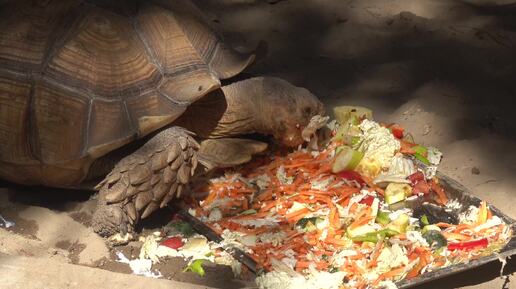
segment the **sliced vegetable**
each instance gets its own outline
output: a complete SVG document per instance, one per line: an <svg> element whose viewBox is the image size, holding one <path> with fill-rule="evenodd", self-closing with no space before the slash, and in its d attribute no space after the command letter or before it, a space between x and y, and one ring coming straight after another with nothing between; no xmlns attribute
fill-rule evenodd
<svg viewBox="0 0 516 289"><path fill-rule="evenodd" d="M187 267L183 269L183 272L187 272L190 271L194 273L195 273L201 277L202 277L205 275L205 271L203 267L202 266L205 260L203 259L198 259L193 261L187 266Z"/></svg>
<svg viewBox="0 0 516 289"><path fill-rule="evenodd" d="M355 227L349 226L346 230L346 232L350 238L353 238L358 236L365 235L372 232L376 231L376 229L372 226L368 224L366 224L361 226Z"/></svg>
<svg viewBox="0 0 516 289"><path fill-rule="evenodd" d="M431 248L436 249L447 246L447 241L445 237L443 236L439 230L429 229L431 230L428 230L422 234L423 237L427 242Z"/></svg>
<svg viewBox="0 0 516 289"><path fill-rule="evenodd" d="M426 165L430 165L431 164L427 157L428 155L428 150L426 147L419 145L415 145L417 146L413 146L412 149L415 153L414 152L414 157Z"/></svg>
<svg viewBox="0 0 516 289"><path fill-rule="evenodd" d="M443 188L439 185L438 180L434 178L430 183L430 188L436 193L438 197L438 201L443 205L446 205L448 201L448 198Z"/></svg>
<svg viewBox="0 0 516 289"><path fill-rule="evenodd" d="M178 237L172 237L162 241L160 245L168 247L173 249L176 250L182 247L183 247L184 244L183 243L182 238Z"/></svg>
<svg viewBox="0 0 516 289"><path fill-rule="evenodd" d="M396 219L389 223L386 227L388 229L402 233L406 232L406 229L409 224L409 220L410 220L409 216L406 214L400 214Z"/></svg>
<svg viewBox="0 0 516 289"><path fill-rule="evenodd" d="M426 195L430 193L430 187L427 182L423 180L416 183L412 188L412 194L415 195L416 195L421 193Z"/></svg>
<svg viewBox="0 0 516 289"><path fill-rule="evenodd" d="M371 206L373 203L375 199L376 198L370 195L367 195L359 201L360 204L364 204L368 206Z"/></svg>
<svg viewBox="0 0 516 289"><path fill-rule="evenodd" d="M352 136L350 139L350 141L349 141L352 147L355 147L360 141L360 137L356 136Z"/></svg>
<svg viewBox="0 0 516 289"><path fill-rule="evenodd" d="M419 182L421 181L425 181L425 177L423 173L424 172L418 171L412 174L413 175L408 176L408 178L411 182L413 186L414 185Z"/></svg>
<svg viewBox="0 0 516 289"><path fill-rule="evenodd" d="M255 214L258 212L254 209L250 209L246 210L240 213L240 215L250 215Z"/></svg>
<svg viewBox="0 0 516 289"><path fill-rule="evenodd" d="M376 217L376 219L375 221L379 224L383 225L387 225L390 221L390 220L389 216L390 212L384 211L379 211Z"/></svg>
<svg viewBox="0 0 516 289"><path fill-rule="evenodd" d="M350 147L346 146L342 146L339 152L336 157L334 162L332 166L332 173L338 173L345 170L351 170L355 169L362 159L364 155L364 153L355 150Z"/></svg>
<svg viewBox="0 0 516 289"><path fill-rule="evenodd" d="M416 145L411 148L415 151L415 153L420 155L424 157L426 157L428 154L428 149L425 147L420 145Z"/></svg>
<svg viewBox="0 0 516 289"><path fill-rule="evenodd" d="M374 159L368 157L364 157L366 158L363 158L355 169L358 173L366 177L372 178L373 179L377 177L380 173L382 169L380 162Z"/></svg>
<svg viewBox="0 0 516 289"><path fill-rule="evenodd" d="M412 188L408 184L396 183L390 183L385 190L385 202L390 205L404 200L409 196L410 196L412 192Z"/></svg>
<svg viewBox="0 0 516 289"><path fill-rule="evenodd" d="M441 229L436 225L432 225L434 224L430 225L425 225L422 230L422 233L426 233L426 232L434 230L435 231L439 231L440 233Z"/></svg>
<svg viewBox="0 0 516 289"><path fill-rule="evenodd" d="M425 157L422 155L418 153L416 153L415 152L414 157L420 161L424 164L426 165L430 165L431 164L429 160Z"/></svg>
<svg viewBox="0 0 516 289"><path fill-rule="evenodd" d="M483 224L487 221L488 217L488 210L487 205L485 201L482 201L480 204L478 214L477 223L478 225Z"/></svg>
<svg viewBox="0 0 516 289"><path fill-rule="evenodd" d="M389 127L389 128L394 136L399 139L402 139L404 136L404 128L397 124L394 124Z"/></svg>
<svg viewBox="0 0 516 289"><path fill-rule="evenodd" d="M359 173L350 170L346 170L338 173L338 177L339 176L349 181L356 181L359 185L363 186L365 183L365 182Z"/></svg>
<svg viewBox="0 0 516 289"><path fill-rule="evenodd" d="M387 237L391 237L396 235L399 234L397 231L389 229L383 229L381 230L372 232L357 236L351 237L352 240L356 242L369 242L376 243L381 240L385 239Z"/></svg>
<svg viewBox="0 0 516 289"><path fill-rule="evenodd" d="M447 248L451 251L456 250L471 250L477 248L485 248L488 246L489 242L486 237L478 240L469 241L454 243L449 243Z"/></svg>
<svg viewBox="0 0 516 289"><path fill-rule="evenodd" d="M316 229L317 229L317 224L323 221L323 219L318 217L310 217L308 218L303 218L299 220L296 224L296 226L308 232L312 231Z"/></svg>
<svg viewBox="0 0 516 289"><path fill-rule="evenodd" d="M458 210L449 210L450 206L445 206L447 195L437 179L425 178L426 172L417 172L405 178L415 167L415 158L403 157L403 169L391 169L397 164L397 160L388 168L381 155L369 154L361 160L355 168L332 173L332 166L337 158L360 146L360 150L382 145L373 139L352 147L353 142L360 142L371 128L378 128L381 124L365 121L350 114L341 127L346 136L339 140L331 139L319 152L301 148L285 155L283 151L271 156L263 156L260 162L233 169L202 187L197 192L209 192L210 201L195 202L195 216L208 223L228 243L243 248L263 270L273 274L285 272L290 276L299 275L307 278L308 283L312 285L311 274L316 275L315 269L326 279L335 277L335 289L343 282L354 288L375 288L383 285L379 281L396 282L404 278L413 278L429 270L436 270L446 265L469 260L499 250L510 238L507 233L510 226L492 215L484 202L478 207L467 211L459 219ZM403 138L391 143L397 147L399 140L401 153L421 155L436 164L431 149L416 145L413 140L407 141L407 134L403 131ZM192 237L180 250L195 250L202 254L195 258L206 259L205 250L209 249L208 239ZM248 181L267 177L267 184L258 197ZM220 208L224 217L214 222L209 221L210 211L216 207ZM192 263L190 271L203 272L201 264ZM382 136L392 141L395 137L382 127ZM378 173L391 177L383 179L382 186L378 185ZM223 257L224 251L216 251L217 257ZM343 167L348 167L352 157L347 159ZM275 280L277 276L271 275L266 281ZM408 198L412 194L429 194ZM467 218L466 224L458 222ZM402 135L391 128L394 134Z"/></svg>
<svg viewBox="0 0 516 289"><path fill-rule="evenodd" d="M420 219L422 224L425 226L428 226L430 224L427 216L426 215L422 215Z"/></svg>
<svg viewBox="0 0 516 289"><path fill-rule="evenodd" d="M338 106L333 109L336 120L342 125L350 123L359 124L359 121L365 119L373 119L373 114L372 110L364 107L356 106Z"/></svg>

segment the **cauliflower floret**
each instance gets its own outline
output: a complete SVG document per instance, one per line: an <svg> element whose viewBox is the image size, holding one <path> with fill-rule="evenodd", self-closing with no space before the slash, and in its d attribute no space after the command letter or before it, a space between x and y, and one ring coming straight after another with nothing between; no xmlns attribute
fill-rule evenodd
<svg viewBox="0 0 516 289"><path fill-rule="evenodd" d="M394 244L390 247L385 247L381 252L378 258L378 267L379 271L386 272L394 268L404 265L408 265L408 258L399 244Z"/></svg>
<svg viewBox="0 0 516 289"><path fill-rule="evenodd" d="M459 219L460 223L473 224L475 224L477 221L478 216L479 212L479 208L472 205L468 208L468 209L460 214L459 215Z"/></svg>
<svg viewBox="0 0 516 289"><path fill-rule="evenodd" d="M381 172L379 171L388 169L394 156L400 149L400 143L387 128L382 127L376 122L365 119L360 125L361 133L360 140L353 148L365 153L364 158L360 163L364 162L364 164L358 166L357 170L362 169L365 174L373 178Z"/></svg>

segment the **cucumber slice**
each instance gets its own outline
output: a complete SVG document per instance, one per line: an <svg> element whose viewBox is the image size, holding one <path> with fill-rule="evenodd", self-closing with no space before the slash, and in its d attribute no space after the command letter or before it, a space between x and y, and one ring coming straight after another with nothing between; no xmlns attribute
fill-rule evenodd
<svg viewBox="0 0 516 289"><path fill-rule="evenodd" d="M332 166L332 172L337 173L346 170L351 170L355 169L362 159L364 155L363 153L352 149L351 147L346 146L342 146L337 149L338 153Z"/></svg>
<svg viewBox="0 0 516 289"><path fill-rule="evenodd" d="M438 226L434 225L427 225L423 227L422 232L423 234L429 231L433 230L437 231L441 231L441 230Z"/></svg>
<svg viewBox="0 0 516 289"><path fill-rule="evenodd" d="M397 218L387 225L386 228L389 229L402 233L406 232L406 229L409 224L409 220L410 220L409 216L406 214L400 214Z"/></svg>
<svg viewBox="0 0 516 289"><path fill-rule="evenodd" d="M390 221L389 215L390 213L386 211L379 211L376 218L376 223L383 225L387 225Z"/></svg>

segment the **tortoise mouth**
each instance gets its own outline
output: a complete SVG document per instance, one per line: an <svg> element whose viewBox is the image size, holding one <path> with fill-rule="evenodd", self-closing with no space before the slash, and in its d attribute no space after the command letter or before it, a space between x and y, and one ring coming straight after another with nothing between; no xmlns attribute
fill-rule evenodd
<svg viewBox="0 0 516 289"><path fill-rule="evenodd" d="M282 132L274 137L280 141L282 145L289 147L296 147L302 144L303 144L304 140L302 138L302 127L298 124L289 126L283 128Z"/></svg>

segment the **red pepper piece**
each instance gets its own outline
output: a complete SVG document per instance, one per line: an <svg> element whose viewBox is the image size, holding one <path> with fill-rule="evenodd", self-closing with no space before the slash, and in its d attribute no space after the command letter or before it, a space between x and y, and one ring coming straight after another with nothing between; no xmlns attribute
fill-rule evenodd
<svg viewBox="0 0 516 289"><path fill-rule="evenodd" d="M486 248L487 247L489 242L485 237L481 239L471 241L454 243L449 243L447 247L449 251L450 250L471 250L478 247L482 248Z"/></svg>
<svg viewBox="0 0 516 289"><path fill-rule="evenodd" d="M180 248L184 245L182 239L178 237L171 237L171 238L164 240L160 245L166 246L168 247L176 250Z"/></svg>
<svg viewBox="0 0 516 289"><path fill-rule="evenodd" d="M354 171L349 170L347 171L343 171L338 174L341 177L347 180L351 181L355 181L358 182L362 187L365 183L360 174Z"/></svg>

